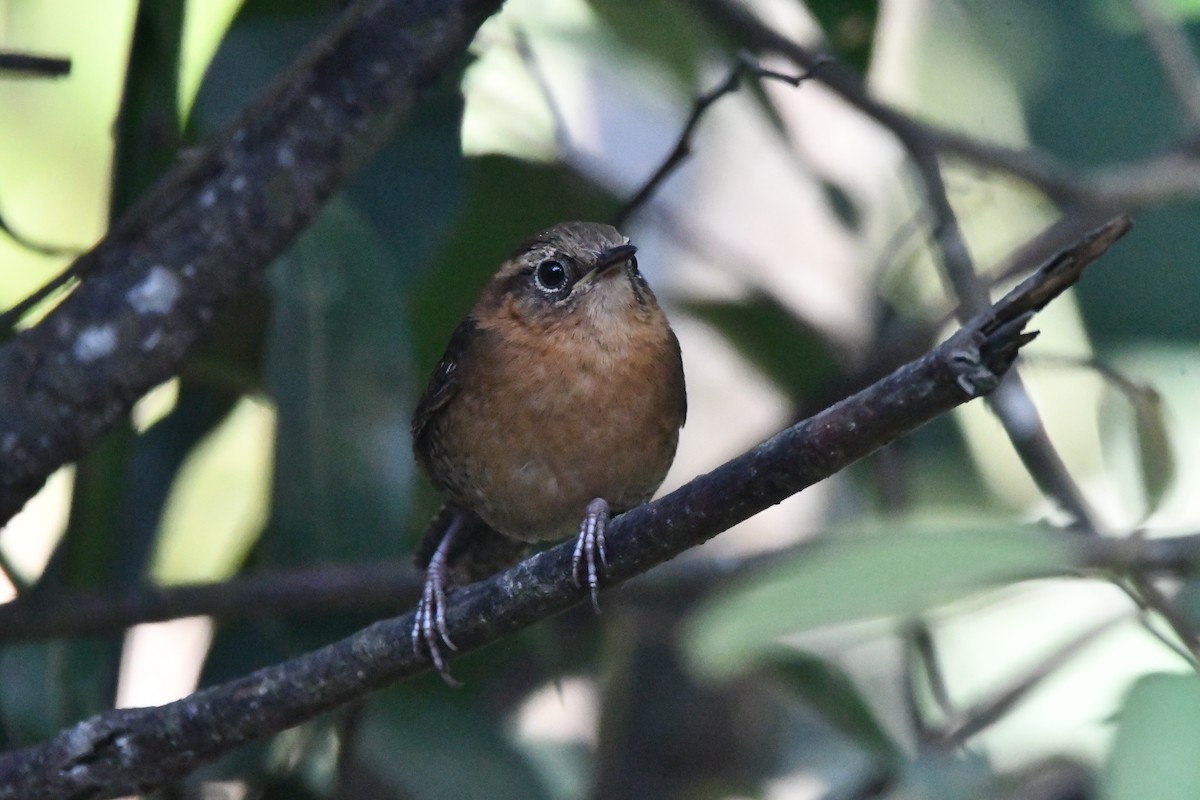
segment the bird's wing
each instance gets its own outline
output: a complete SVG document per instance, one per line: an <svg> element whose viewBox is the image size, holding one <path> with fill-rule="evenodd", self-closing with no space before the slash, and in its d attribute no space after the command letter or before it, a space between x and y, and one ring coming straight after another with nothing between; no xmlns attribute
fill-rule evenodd
<svg viewBox="0 0 1200 800"><path fill-rule="evenodd" d="M471 343L478 335L478 328L473 318L467 316L453 332L443 356L434 370L414 413L411 428L414 448L420 459L426 449L425 438L430 422L436 415L455 395L460 385L461 362Z"/></svg>
<svg viewBox="0 0 1200 800"><path fill-rule="evenodd" d="M677 385L677 392L681 403L680 426L685 423L687 415L687 399L685 379L683 370L681 348L677 337L673 330L670 330L670 339L674 352L674 361L675 367L673 378Z"/></svg>

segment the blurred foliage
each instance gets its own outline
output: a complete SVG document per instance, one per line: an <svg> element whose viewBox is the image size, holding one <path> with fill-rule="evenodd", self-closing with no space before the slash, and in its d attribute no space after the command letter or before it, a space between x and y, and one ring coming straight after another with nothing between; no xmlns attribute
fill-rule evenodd
<svg viewBox="0 0 1200 800"><path fill-rule="evenodd" d="M1134 685L1120 714L1120 726L1108 768L1106 797L1116 800L1153 797L1159 800L1182 800L1200 795L1200 763L1194 755L1200 750L1200 729L1195 722L1200 716L1200 679L1195 675L1156 675L1145 676Z"/></svg>
<svg viewBox="0 0 1200 800"><path fill-rule="evenodd" d="M842 371L824 335L784 307L777 298L763 293L738 302L710 301L695 301L684 305L688 312L721 331L737 349L742 356L772 379L794 403L801 404L807 393L836 381L841 376ZM762 342L789 342L788 348L762 348Z"/></svg>
<svg viewBox="0 0 1200 800"><path fill-rule="evenodd" d="M838 536L819 546L803 548L740 585L726 586L693 618L685 644L694 670L714 677L745 669L773 653L781 634L853 621L885 618L908 619L928 609L978 592L982 587L1001 585L1050 571L1063 571L1069 563L1067 541L1045 531L1003 527L957 525L948 527L920 520L904 524L891 523L874 531Z"/></svg>
<svg viewBox="0 0 1200 800"><path fill-rule="evenodd" d="M1200 691L1194 674L1139 627L1138 654L1116 664L1094 659L1073 685L1100 695L1101 674L1123 675L1111 749L1075 748L1050 716L991 724L965 747L947 751L922 740L921 729L953 717L957 699L978 700L1029 668L1030 639L1070 641L1070 634L1035 616L1008 625L977 659L952 634L999 610L1033 578L1078 572L1070 542L1048 526L1022 524L983 488L982 469L951 424L942 421L847 474L818 520L823 537L729 580L684 561L678 585L650 576L605 600L604 617L571 613L454 663L467 688L453 693L429 675L225 757L180 784L183 794L210 780L246 780L257 797L497 798L813 796L788 787L818 780L829 798L1019 798L1067 755L1078 797L1093 796L1085 774L1111 799L1196 797ZM165 417L119 425L76 466L69 523L33 592L120 588L143 581L214 580L239 572L406 556L437 503L409 457L408 416L448 336L496 265L530 232L563 219L611 219L626 189L581 157L538 162L500 153L464 158L459 139L464 111L461 70L429 88L417 113L252 290L219 318L215 332L183 369ZM336 18L338 0L190 2L125 3L128 25L96 32L129 64L75 68L69 81L95 80L60 131L114 132L111 180L93 167L56 215L10 213L12 189L34 181L0 157L0 202L5 218L40 242L79 242L94 235L72 210L107 203L117 216L195 143L220 131ZM1189 483L1200 474L1200 423L1181 410L1198 401L1200 318L1188 304L1200 293L1194 199L1147 209L1131 236L1080 284L1079 305L1100 356L1123 376L1089 425L1102 430L1104 471L1148 526L1190 525L1197 517ZM1168 148L1188 133L1135 16L1111 0L1049 4L1026 0L958 0L945 6L914 2L915 14L955 16L962 34L955 57L989 61L1013 86L1030 140L1080 169L1112 164ZM747 290L720 297L658 289L680 318L714 332L794 410L837 396L862 370L888 370L911 336L868 321L861 339L835 335L766 281L746 280ZM509 0L515 17L571 18L573 43L595 58L588 76L605 75L605 61L633 59L665 108L684 108L747 45L681 0L593 0L549 5ZM0 647L0 746L26 745L113 703L125 643L115 636ZM218 623L199 680L215 684L329 641L370 621L364 613ZM877 2L813 0L805 5L830 50L867 77L877 68L876 42L891 35ZM837 233L875 257L870 238L891 224L852 181L814 167L804 171ZM943 311L906 265L891 296L898 316L932 331ZM50 260L1 249L3 300L16 301ZM758 85L748 92L778 141L791 143L792 124ZM541 694L582 674L596 709L559 699L557 718ZM704 172L707 159L754 159L748 148L706 155L702 134L687 169ZM1200 625L1200 581L1185 580L1179 610ZM0 124L1 149L55 161L8 129ZM906 631L915 619L932 629L938 653L919 653ZM751 238L777 199L766 198L736 223ZM1175 0L1191 40L1197 41L1200 3ZM34 28L69 32L52 2ZM1095 698L1080 714L1094 732L1109 709ZM680 236L650 210L634 224ZM593 83L580 81L571 104L595 102ZM558 727L553 736L523 734L549 716ZM1003 750L1006 724L1029 746ZM907 670L922 660L924 688ZM920 32L902 43L924 53ZM37 105L23 94L4 109ZM974 207L955 195L968 225Z"/></svg>
<svg viewBox="0 0 1200 800"><path fill-rule="evenodd" d="M843 61L865 74L869 66L880 4L874 0L808 0L807 8L817 20L828 39L831 51Z"/></svg>

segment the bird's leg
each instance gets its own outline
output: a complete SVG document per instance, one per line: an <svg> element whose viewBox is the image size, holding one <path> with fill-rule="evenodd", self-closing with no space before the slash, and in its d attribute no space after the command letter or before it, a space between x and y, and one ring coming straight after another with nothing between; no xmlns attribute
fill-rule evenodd
<svg viewBox="0 0 1200 800"><path fill-rule="evenodd" d="M452 650L458 649L449 636L446 623L446 591L448 579L448 556L455 536L463 524L463 512L455 514L429 561L422 595L418 604L411 635L414 652L420 655L423 645L440 676L451 686L462 685L448 673L438 640Z"/></svg>
<svg viewBox="0 0 1200 800"><path fill-rule="evenodd" d="M573 556L573 575L576 586L583 588L583 575L586 571L586 584L589 589L593 608L596 613L600 612L598 597L600 574L608 568L605 535L610 519L610 509L608 503L602 498L597 498L588 503L582 523Z"/></svg>

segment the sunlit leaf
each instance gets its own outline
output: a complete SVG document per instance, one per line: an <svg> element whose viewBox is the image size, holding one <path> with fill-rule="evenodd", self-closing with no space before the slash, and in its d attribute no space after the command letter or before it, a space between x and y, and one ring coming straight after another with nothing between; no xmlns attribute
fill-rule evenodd
<svg viewBox="0 0 1200 800"><path fill-rule="evenodd" d="M1069 564L1068 542L1043 529L1015 527L934 527L927 529L913 526L877 530L865 535L839 537L816 548L809 548L719 595L699 610L689 623L684 641L691 666L702 674L721 676L750 666L774 649L780 636L817 627L860 620L907 617L986 588L1035 576Z"/></svg>
<svg viewBox="0 0 1200 800"><path fill-rule="evenodd" d="M1156 674L1142 678L1131 689L1119 714L1116 738L1105 772L1104 797L1108 800L1193 800L1200 795L1200 726L1200 678L1193 674L1179 675Z"/></svg>
<svg viewBox="0 0 1200 800"><path fill-rule="evenodd" d="M155 557L153 573L156 580L164 583L220 580L233 573L261 530L267 516L270 485L275 416L273 409L261 401L245 399L189 456L179 472L163 514L161 539Z"/></svg>

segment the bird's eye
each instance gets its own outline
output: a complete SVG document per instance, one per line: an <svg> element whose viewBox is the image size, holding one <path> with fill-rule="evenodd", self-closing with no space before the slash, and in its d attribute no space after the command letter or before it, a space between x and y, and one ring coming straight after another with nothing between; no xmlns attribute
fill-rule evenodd
<svg viewBox="0 0 1200 800"><path fill-rule="evenodd" d="M550 294L562 289L568 282L567 270L562 263L556 260L547 260L538 265L534 273L535 281L539 289Z"/></svg>

